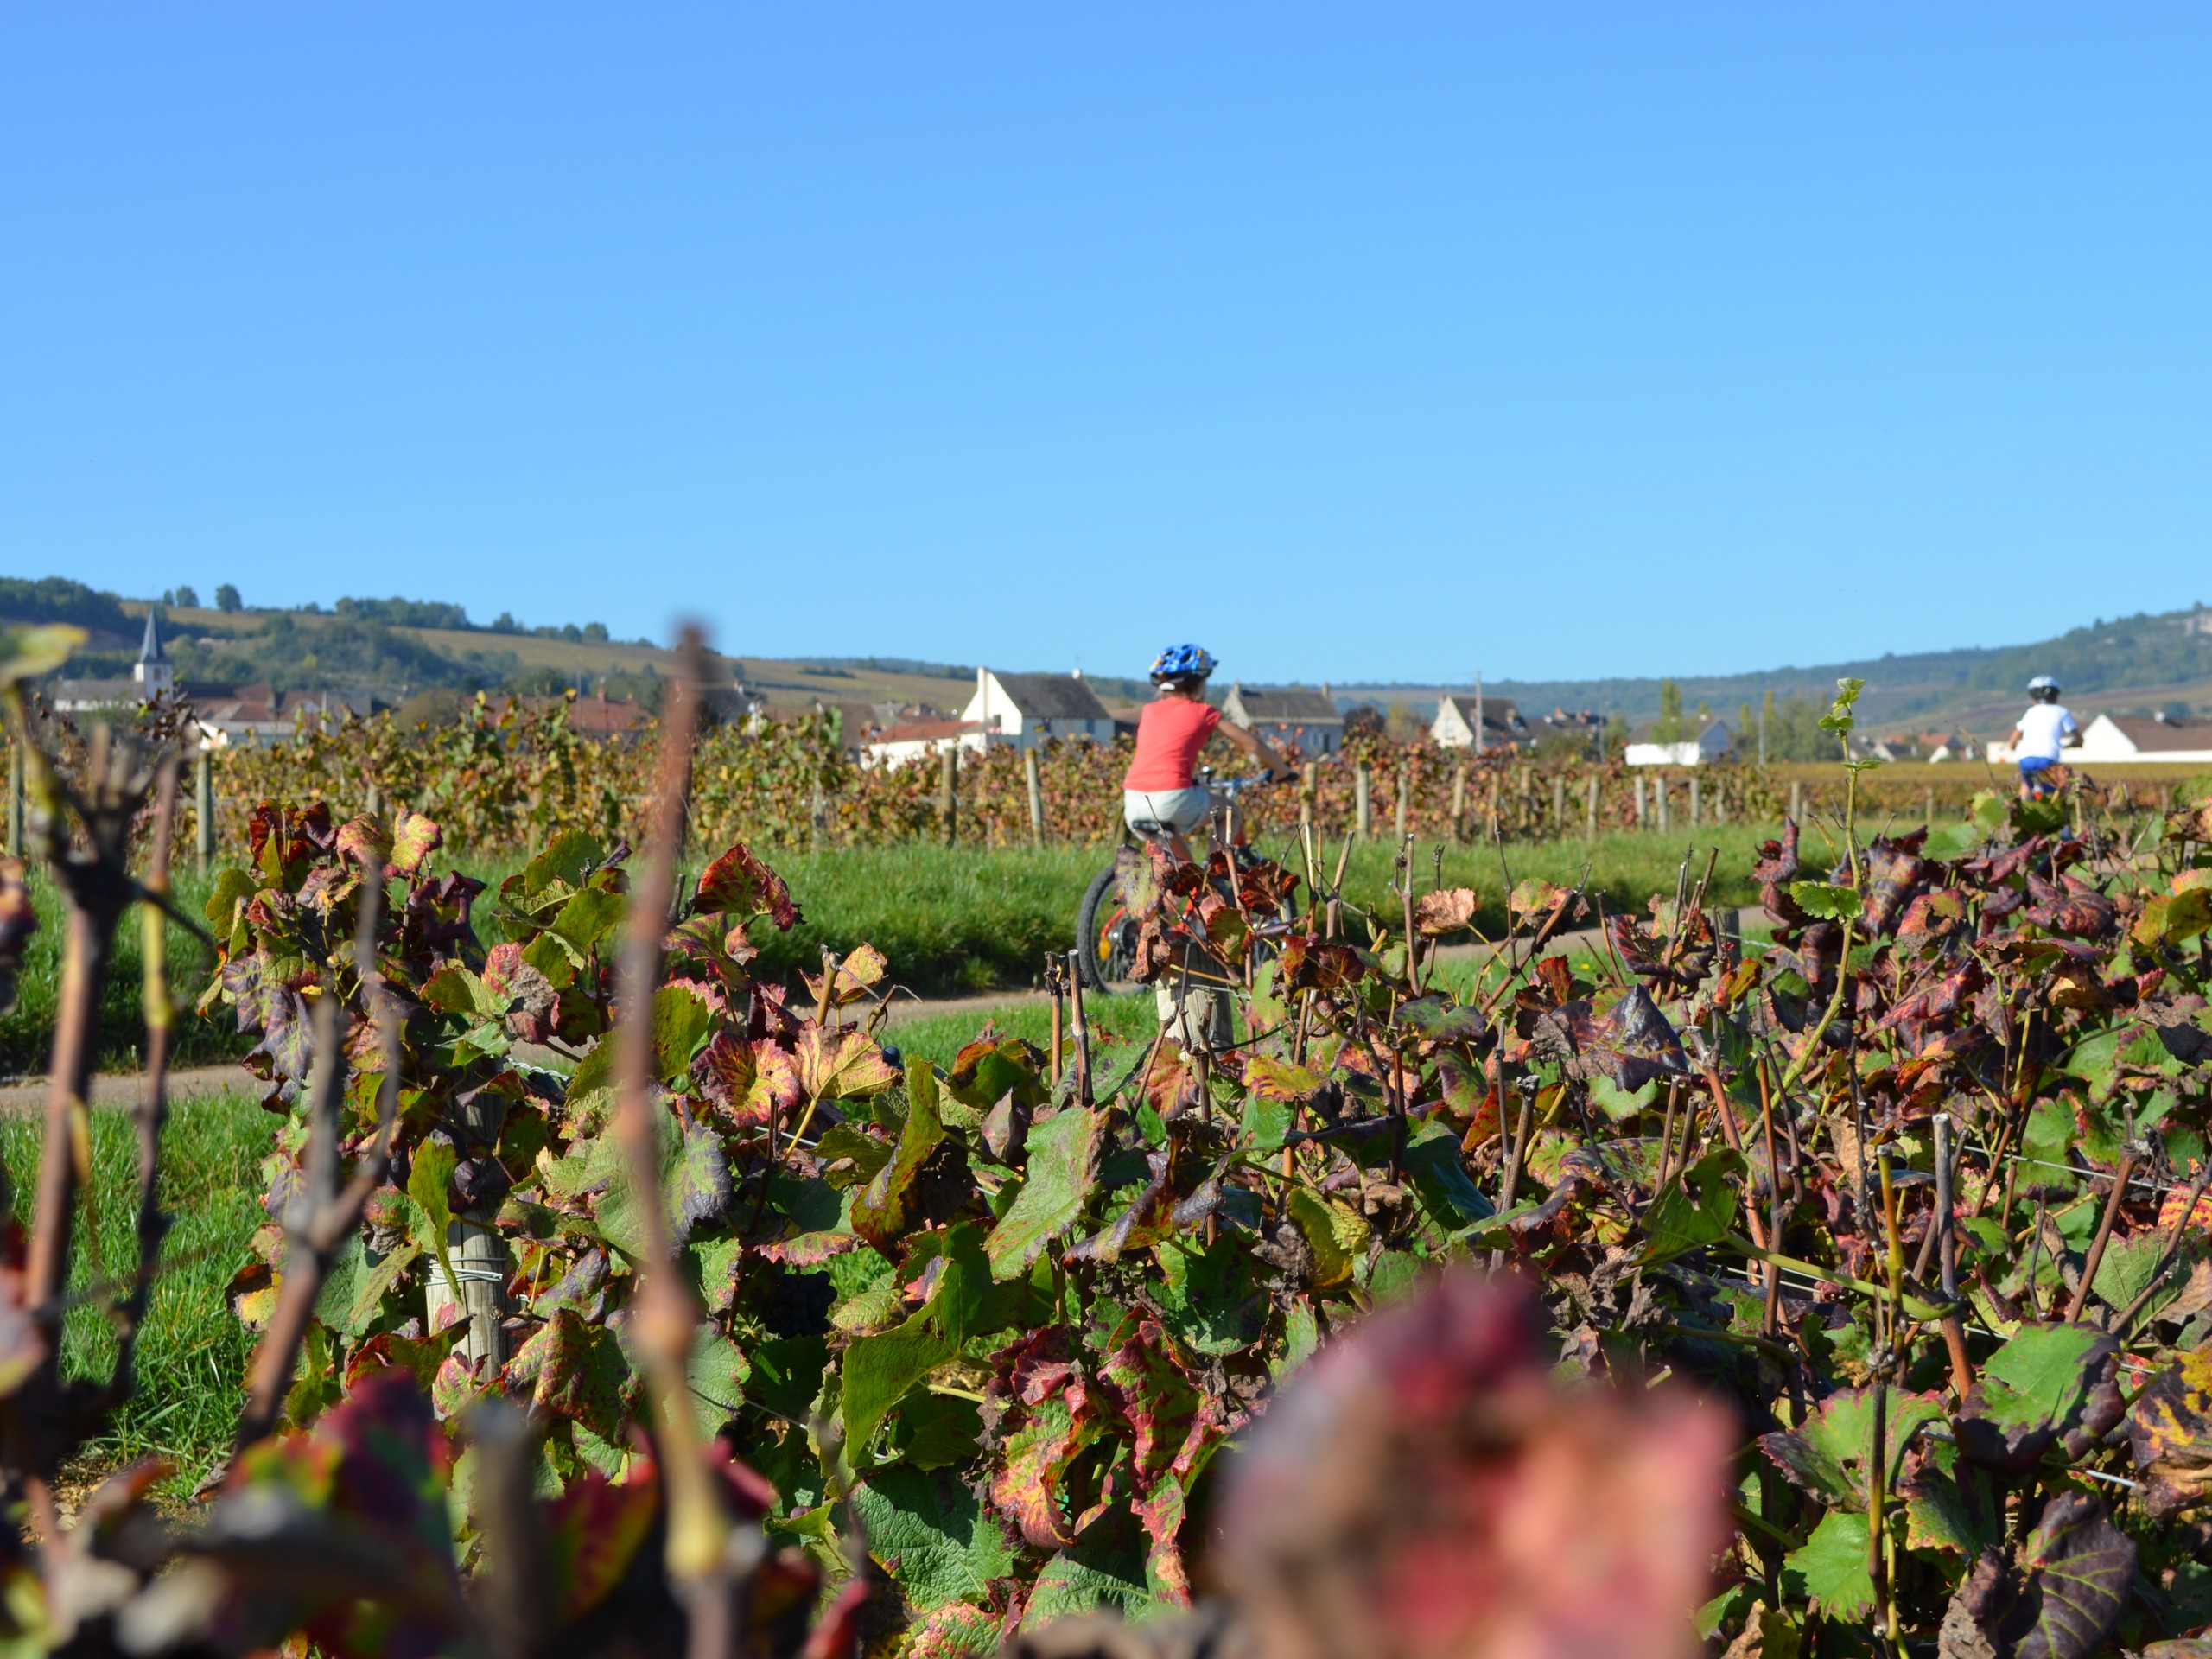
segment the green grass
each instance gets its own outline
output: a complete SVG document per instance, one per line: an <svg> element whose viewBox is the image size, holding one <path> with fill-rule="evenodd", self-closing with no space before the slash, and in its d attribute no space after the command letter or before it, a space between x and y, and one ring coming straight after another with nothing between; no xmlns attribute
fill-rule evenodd
<svg viewBox="0 0 2212 1659"><path fill-rule="evenodd" d="M788 933L756 926L760 970L776 977L817 969L824 948L843 954L865 941L884 952L898 982L926 997L1038 985L1045 953L1072 945L1076 912L1087 881L1111 856L1103 847L988 850L912 845L772 855L805 912L803 923ZM1492 938L1504 926L1505 874L1574 884L1588 865L1592 887L1609 910L1639 909L1654 893L1672 893L1680 861L1694 849L1694 873L1701 872L1708 849L1720 849L1713 895L1724 905L1755 902L1750 872L1758 842L1772 827L1707 827L1669 834L1610 834L1592 842L1509 843L1503 850L1486 845L1445 848L1441 877L1446 886L1472 886L1482 897L1477 925ZM60 898L42 870L31 878L42 928L30 945L16 1009L0 1021L0 1069L16 1075L43 1071L51 1039L62 927ZM133 916L118 933L117 962L103 1003L100 1066L107 1071L135 1068L143 1038L138 997L139 927ZM1389 893L1394 849L1382 842L1354 848L1345 874L1350 904L1395 928L1400 906ZM207 1020L187 1014L177 1027L176 1064L187 1066L236 1058L249 1045L224 1013ZM173 982L181 996L195 998L203 986L210 959L194 939L170 926ZM512 857L478 861L464 854L442 860L493 885L519 866ZM190 876L179 880L179 903L197 915L207 885ZM1417 882L1424 889L1435 876L1433 841L1416 845ZM1294 850L1276 843L1262 849L1281 857ZM1357 913L1346 920L1355 937L1361 934Z"/></svg>
<svg viewBox="0 0 2212 1659"><path fill-rule="evenodd" d="M29 880L39 926L26 951L15 1009L0 1017L0 1074L43 1073L48 1065L66 923L65 901L43 863L31 866ZM102 1000L99 1067L107 1071L136 1069L144 1039L141 1001L143 925L134 906L118 931L114 959ZM172 1063L181 1065L203 1065L233 1058L249 1046L229 1020L202 1020L188 1014L175 1026ZM196 997L212 966L212 955L190 934L172 922L165 928L172 987L180 996ZM211 885L188 873L175 882L177 906L197 920Z"/></svg>
<svg viewBox="0 0 2212 1659"><path fill-rule="evenodd" d="M979 1013L969 1011L916 1018L891 1029L885 1039L908 1057L917 1056L948 1068L961 1048L975 1039L988 1022L1001 1038L1023 1038L1044 1048L1050 1036L1050 1004L1038 1001ZM1136 1063L1135 1046L1149 1044L1159 1031L1154 995L1149 989L1127 995L1086 995L1086 1016L1094 1032L1095 1047L1111 1080Z"/></svg>
<svg viewBox="0 0 2212 1659"><path fill-rule="evenodd" d="M750 930L762 953L759 967L775 975L802 969L818 973L824 947L842 953L866 941L884 952L898 981L925 995L957 994L1039 983L1043 955L1073 944L1076 912L1086 884L1111 855L1101 849L1071 847L987 851L911 844L897 847L771 855L804 912L802 924L785 935L763 924Z"/></svg>
<svg viewBox="0 0 2212 1659"><path fill-rule="evenodd" d="M121 1462L158 1452L180 1465L172 1486L187 1491L226 1455L242 1396L242 1380L253 1341L225 1303L225 1287L246 1260L251 1234L264 1222L258 1163L271 1145L278 1120L244 1096L213 1095L174 1106L162 1141L161 1186L164 1205L175 1217L137 1351L139 1389L104 1440L87 1449L99 1459ZM106 1299L86 1295L95 1284L121 1285L136 1272L135 1204L137 1160L133 1125L127 1112L102 1109L92 1113L92 1199L77 1211L70 1286L78 1299L66 1318L62 1363L66 1376L105 1378L112 1372L117 1339L105 1312ZM0 1118L0 1153L24 1224L32 1224L43 1120L24 1116Z"/></svg>
<svg viewBox="0 0 2212 1659"><path fill-rule="evenodd" d="M773 861L804 907L806 919L788 935L764 927L753 929L767 971L817 970L823 948L843 951L865 940L884 952L898 981L927 995L1039 984L1043 955L1073 944L1075 914L1085 885L1112 855L1100 847L975 851L918 845L780 856ZM1758 896L1749 874L1760 841L1775 833L1773 827L1709 826L1669 836L1617 834L1596 841L1507 844L1503 855L1491 846L1444 847L1443 884L1473 887L1483 898L1478 925L1492 937L1504 925L1505 868L1516 881L1534 875L1572 885L1590 868L1591 886L1610 910L1641 907L1655 892L1672 894L1678 865L1694 849L1693 876L1700 874L1709 849L1720 850L1712 894L1719 904L1748 905ZM1344 874L1347 900L1395 927L1401 906L1390 893L1394 849L1375 842L1354 848ZM1435 877L1435 842L1416 843L1417 883L1424 890ZM1262 850L1294 861L1294 849L1275 844Z"/></svg>

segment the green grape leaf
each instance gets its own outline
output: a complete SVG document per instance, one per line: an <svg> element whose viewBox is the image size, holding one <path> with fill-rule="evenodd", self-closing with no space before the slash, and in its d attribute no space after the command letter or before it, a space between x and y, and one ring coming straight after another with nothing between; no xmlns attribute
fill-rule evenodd
<svg viewBox="0 0 2212 1659"><path fill-rule="evenodd" d="M1876 1395L1870 1387L1840 1389L1820 1402L1796 1430L1770 1432L1759 1437L1762 1449L1791 1482L1834 1506L1864 1510L1868 1503L1866 1465L1872 1444ZM1941 1420L1946 1415L1942 1401L1934 1394L1912 1394L1890 1385L1885 1411L1885 1441L1887 1452L1885 1488L1896 1484L1910 1443L1923 1424Z"/></svg>
<svg viewBox="0 0 2212 1659"><path fill-rule="evenodd" d="M1029 1129L1023 1188L986 1240L985 1249L995 1277L1003 1280L1027 1275L1051 1243L1075 1225L1097 1181L1101 1153L1099 1123L1095 1113L1079 1104L1071 1104Z"/></svg>
<svg viewBox="0 0 2212 1659"><path fill-rule="evenodd" d="M1649 1236L1644 1258L1647 1264L1664 1262L1720 1242L1734 1228L1739 1197L1731 1178L1741 1176L1745 1166L1741 1155L1725 1146L1704 1155L1685 1173L1679 1183L1669 1185L1643 1214L1643 1225Z"/></svg>
<svg viewBox="0 0 2212 1659"><path fill-rule="evenodd" d="M983 1508L969 1486L951 1471L936 1472L896 1465L871 1472L853 1491L851 1502L868 1534L870 1554L884 1564L917 1611L925 1613L955 1603L980 1603L990 1600L993 1584L1012 1572L1017 1560L996 1517ZM972 1419L972 1402L953 1402L966 1406Z"/></svg>
<svg viewBox="0 0 2212 1659"><path fill-rule="evenodd" d="M448 1142L430 1141L417 1147L410 1173L407 1192L414 1205L413 1230L417 1243L435 1256L449 1286L459 1285L448 1255L448 1234L454 1219L449 1197L451 1179L459 1162L457 1150Z"/></svg>
<svg viewBox="0 0 2212 1659"><path fill-rule="evenodd" d="M1874 1589L1868 1566L1870 1529L1866 1513L1833 1510L1823 1517L1804 1546L1785 1555L1783 1571L1785 1593L1808 1597L1821 1613L1832 1620L1850 1621L1864 1618L1874 1609Z"/></svg>
<svg viewBox="0 0 2212 1659"><path fill-rule="evenodd" d="M849 1456L858 1459L884 1418L913 1387L957 1352L954 1346L941 1336L925 1309L891 1331L855 1339L846 1351L842 1370L843 1383L842 1414Z"/></svg>
<svg viewBox="0 0 2212 1659"><path fill-rule="evenodd" d="M1789 883L1790 897L1807 915L1823 919L1843 921L1859 916L1864 900L1856 888L1847 886L1803 880Z"/></svg>

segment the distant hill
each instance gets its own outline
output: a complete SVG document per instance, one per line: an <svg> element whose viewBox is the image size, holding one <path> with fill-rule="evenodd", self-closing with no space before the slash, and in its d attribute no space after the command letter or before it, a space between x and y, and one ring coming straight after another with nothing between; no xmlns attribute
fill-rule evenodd
<svg viewBox="0 0 2212 1659"><path fill-rule="evenodd" d="M1687 706L1707 702L1715 715L1731 719L1743 702L1758 706L1765 691L1825 702L1840 677L1866 681L1860 707L1869 727L1963 725L1972 732L2001 731L2023 704L2025 683L2037 673L2057 677L2071 705L2088 709L2212 705L2212 613L2200 610L2098 620L2051 639L2024 645L1907 654L1726 676L1675 676ZM1494 695L1514 698L1526 713L1560 707L1592 709L1635 724L1660 713L1660 677L1502 681L1488 683ZM1438 696L1467 687L1368 683L1334 686L1339 703L1402 702L1431 711Z"/></svg>
<svg viewBox="0 0 2212 1659"><path fill-rule="evenodd" d="M439 601L342 598L329 610L231 610L164 604L171 652L181 678L240 682L265 679L283 689L365 690L399 697L429 690L550 691L568 684L652 698L672 667L670 652L648 641L616 641L597 623L523 627L505 613L488 626L472 622L462 607ZM1685 706L1731 720L1771 690L1777 698L1825 705L1839 677L1864 678L1866 725L1880 732L1959 727L1979 735L2001 734L2020 709L2025 681L2037 672L2056 674L2076 709L2212 711L2212 613L2201 610L2099 620L2046 641L1991 648L1964 648L1732 675L1675 677ZM783 706L893 702L955 710L968 700L975 668L897 657L721 658L722 671ZM94 636L71 672L126 674L149 601L124 599L62 577L0 580L0 620L77 622ZM1492 681L1488 689L1533 714L1563 706L1637 724L1660 713L1660 677ZM1404 702L1426 720L1440 696L1465 685L1335 683L1338 704ZM1110 702L1141 700L1148 693L1142 679L1090 676L1090 684Z"/></svg>

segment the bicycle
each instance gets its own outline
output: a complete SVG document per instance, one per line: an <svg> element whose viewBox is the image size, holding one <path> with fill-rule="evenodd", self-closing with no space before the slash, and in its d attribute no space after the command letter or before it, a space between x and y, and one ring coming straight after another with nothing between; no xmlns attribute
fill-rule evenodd
<svg viewBox="0 0 2212 1659"><path fill-rule="evenodd" d="M1122 901L1117 878L1117 863L1111 861L1090 880L1080 904L1077 919L1077 944L1085 990L1120 995L1141 988L1132 976L1140 923ZM1259 858L1249 845L1238 802L1245 791L1272 781L1263 777L1214 780L1211 768L1201 768L1197 781L1213 798L1210 817L1214 846L1228 845L1240 869ZM1122 846L1134 845L1133 834L1125 828Z"/></svg>

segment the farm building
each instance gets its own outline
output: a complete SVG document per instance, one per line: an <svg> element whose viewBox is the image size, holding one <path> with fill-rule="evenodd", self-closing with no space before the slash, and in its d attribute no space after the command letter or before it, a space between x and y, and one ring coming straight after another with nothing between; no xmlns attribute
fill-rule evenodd
<svg viewBox="0 0 2212 1659"><path fill-rule="evenodd" d="M569 707L569 728L582 735L597 738L621 737L643 731L652 725L652 715L637 699L626 697L608 698L602 687L595 696L576 697ZM537 707L557 708L563 700L560 698L533 700Z"/></svg>
<svg viewBox="0 0 2212 1659"><path fill-rule="evenodd" d="M1719 760L1732 753L1732 734L1725 721L1712 721L1693 739L1662 742L1652 739L1655 726L1643 728L1625 747L1624 759L1627 765L1694 766Z"/></svg>
<svg viewBox="0 0 2212 1659"><path fill-rule="evenodd" d="M993 741L1011 742L1020 747L1033 747L1050 737L1074 737L1110 742L1115 732L1113 715L1080 675L1002 674L978 666L976 692L960 715L960 721L976 726Z"/></svg>
<svg viewBox="0 0 2212 1659"><path fill-rule="evenodd" d="M1344 719L1332 698L1324 692L1298 688L1284 690L1246 689L1239 683L1231 685L1221 703L1224 719L1253 732L1277 748L1294 747L1308 758L1334 753L1343 747Z"/></svg>
<svg viewBox="0 0 2212 1659"><path fill-rule="evenodd" d="M340 721L348 715L365 718L384 705L368 695L322 691L278 691L266 683L232 686L188 683L178 688L193 706L194 719L209 747L219 747L250 738L264 742L283 742L296 734L302 726Z"/></svg>
<svg viewBox="0 0 2212 1659"><path fill-rule="evenodd" d="M2100 714L2083 728L2082 745L2065 753L2067 762L2085 765L2144 763L2212 763L2212 721L2177 719L2164 715L2139 716ZM1986 755L1992 764L2013 764L2017 757L2003 741L1988 743Z"/></svg>
<svg viewBox="0 0 2212 1659"><path fill-rule="evenodd" d="M1486 750L1531 741L1534 734L1513 698L1484 696L1470 694L1449 694L1441 699L1429 734L1440 747L1452 748L1477 747ZM1475 730L1479 718L1482 739L1478 745Z"/></svg>
<svg viewBox="0 0 2212 1659"><path fill-rule="evenodd" d="M859 748L859 764L864 768L880 766L895 768L917 760L937 758L950 749L979 753L985 749L992 735L979 722L942 719L910 721L888 727L876 733Z"/></svg>

